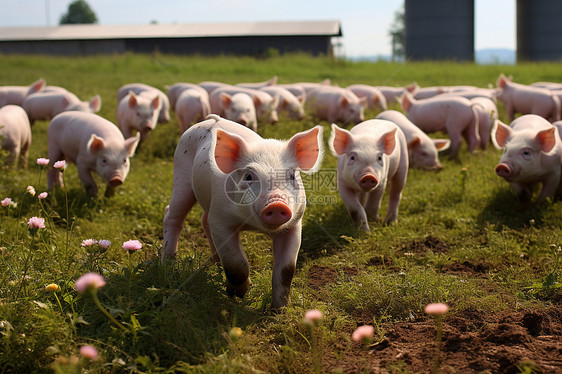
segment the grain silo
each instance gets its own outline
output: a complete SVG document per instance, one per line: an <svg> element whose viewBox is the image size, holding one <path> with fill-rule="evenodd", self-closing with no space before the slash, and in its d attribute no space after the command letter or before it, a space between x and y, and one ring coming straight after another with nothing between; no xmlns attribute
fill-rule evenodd
<svg viewBox="0 0 562 374"><path fill-rule="evenodd" d="M517 0L517 61L524 61L558 60L562 59L562 1L558 0Z"/></svg>
<svg viewBox="0 0 562 374"><path fill-rule="evenodd" d="M442 60L446 59L460 61L474 61L474 0L405 0L405 48L406 58L412 60Z"/></svg>

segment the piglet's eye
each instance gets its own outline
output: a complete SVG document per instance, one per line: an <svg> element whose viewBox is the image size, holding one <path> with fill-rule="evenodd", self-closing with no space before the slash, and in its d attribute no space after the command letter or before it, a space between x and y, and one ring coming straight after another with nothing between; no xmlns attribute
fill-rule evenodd
<svg viewBox="0 0 562 374"><path fill-rule="evenodd" d="M378 156L378 161L382 161L382 156L380 153Z"/></svg>

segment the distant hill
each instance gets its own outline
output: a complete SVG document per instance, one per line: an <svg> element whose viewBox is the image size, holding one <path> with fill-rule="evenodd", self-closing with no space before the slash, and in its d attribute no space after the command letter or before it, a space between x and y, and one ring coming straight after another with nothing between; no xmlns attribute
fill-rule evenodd
<svg viewBox="0 0 562 374"><path fill-rule="evenodd" d="M514 65L516 62L516 51L509 49L483 49L475 51L475 60L477 64L503 64Z"/></svg>
<svg viewBox="0 0 562 374"><path fill-rule="evenodd" d="M489 64L499 64L514 65L516 62L516 51L509 49L483 49L475 51L475 62L482 65ZM372 55L370 56L352 56L348 57L349 60L356 61L369 61L373 62L378 61L391 61L393 56L385 55Z"/></svg>

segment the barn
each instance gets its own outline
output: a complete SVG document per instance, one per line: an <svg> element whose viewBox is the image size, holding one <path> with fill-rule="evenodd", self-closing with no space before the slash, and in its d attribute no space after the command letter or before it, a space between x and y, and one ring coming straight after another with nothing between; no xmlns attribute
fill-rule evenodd
<svg viewBox="0 0 562 374"><path fill-rule="evenodd" d="M296 22L259 22L237 23L118 25L107 25L89 24L40 27L16 27L0 28L0 54L40 54L73 56L74 55L119 54L127 52L150 53L157 51L168 54L189 55L197 54L204 55L250 55L257 56L275 52L280 54L302 52L314 55L332 55L334 45L338 44L337 38L342 37L340 21L308 21Z"/></svg>

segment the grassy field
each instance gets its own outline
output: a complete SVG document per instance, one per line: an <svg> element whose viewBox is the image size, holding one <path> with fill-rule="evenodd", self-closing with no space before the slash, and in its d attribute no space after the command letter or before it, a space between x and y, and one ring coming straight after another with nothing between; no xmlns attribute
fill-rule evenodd
<svg viewBox="0 0 562 374"><path fill-rule="evenodd" d="M372 233L360 234L355 231L334 183L336 158L327 153L320 173L305 180L310 201L304 219L303 240L291 293L291 304L283 313L270 313L272 260L269 239L262 234L244 233L241 240L250 262L252 285L244 300L228 298L221 269L210 262L209 247L200 223L201 209L198 205L189 214L181 236L177 261L165 266L159 264L163 213L172 193L173 155L180 133L174 116L171 123L159 125L131 161L131 173L113 198L89 200L72 164L64 172L65 187L54 191L43 201L25 191L30 184L40 193L46 190L46 173L34 160L47 156L46 120L35 123L28 170L3 168L0 172L0 200L9 197L18 205L0 208L0 372L201 372L205 373L428 372L439 356L443 372L560 372L560 353L560 328L562 288L558 248L562 243L562 212L560 200L523 209L508 184L493 173L502 152L493 148L469 154L464 144L456 161L442 156L443 170L439 173L410 169L396 226L371 221ZM516 82L551 81L562 82L560 63L549 63L503 66L444 63L374 63L341 61L297 55L262 60L230 57L219 58L129 55L65 58L38 56L1 56L0 85L26 85L43 76L49 85L64 86L84 100L98 94L102 96L101 116L115 122L116 92L123 83L140 82L162 88L176 82L221 81L231 83L261 81L277 74L280 83L329 79L340 87L355 83L402 86L415 81L420 85L494 85L499 74L513 75ZM259 127L262 137L285 138L321 123L329 134L329 125L310 116L299 122L282 117L278 124ZM443 302L451 307L444 320L443 351L434 351L435 324L423 313L426 303ZM74 282L88 271L102 274L107 284L94 294L76 292ZM375 326L374 344L366 345L351 341L351 333L363 323ZM324 318L314 326L302 322L306 310L321 309ZM78 352L84 344L96 347L100 359L90 361ZM96 245L84 248L81 241L92 238L112 241L107 251ZM45 228L33 231L26 225L32 215L46 218ZM128 239L140 240L143 249L131 254L120 247ZM536 335L523 323L530 314L542 316ZM495 341L506 324L524 329L517 334ZM559 342L546 346L541 336L554 336ZM58 291L47 291L48 284L57 284ZM506 121L504 108L500 105L500 118ZM367 110L367 119L377 114Z"/></svg>

